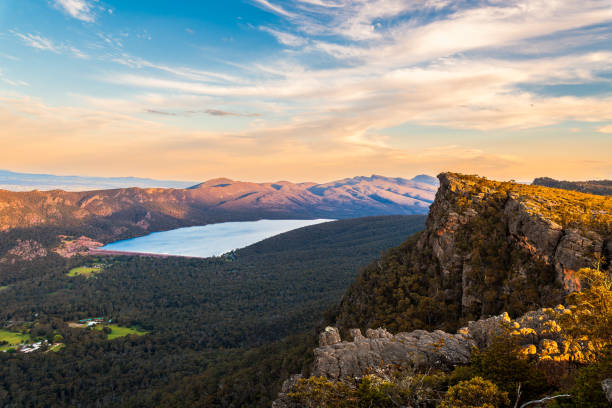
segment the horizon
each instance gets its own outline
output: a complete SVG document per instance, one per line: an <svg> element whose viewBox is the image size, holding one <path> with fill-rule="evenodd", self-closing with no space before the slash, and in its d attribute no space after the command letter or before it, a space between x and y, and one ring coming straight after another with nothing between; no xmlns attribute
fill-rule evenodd
<svg viewBox="0 0 612 408"><path fill-rule="evenodd" d="M387 179L400 179L408 181L412 181L416 178L421 176L430 177L437 179L440 174L447 173L454 173L477 176L486 178L488 177L476 174L461 173L449 170L434 174L427 174L423 173L411 175L395 175L373 174L367 175L363 174L334 179L324 180L303 180L271 179L265 180L241 179L237 179L221 176L203 179L199 181L195 180L179 180L161 179L128 175L129 176L95 176L89 175L67 174L37 173L25 173L4 169L0 169L0 190L9 183L2 184L1 173L4 172L20 175L48 177L70 178L107 180L134 179L158 182L181 183L193 183L193 185L186 187L186 189L215 180L227 180L239 183L254 183L259 184L280 183L287 182L295 184L305 184L309 183L324 184L335 182L347 179L381 177ZM537 178L551 178L547 176L540 176L527 180L517 180L512 178L494 179L498 181L512 181L521 184L530 184ZM560 181L570 181L574 182L587 181L600 181L595 179L588 180L557 180ZM16 191L28 191L26 190L13 190Z"/></svg>
<svg viewBox="0 0 612 408"><path fill-rule="evenodd" d="M437 174L448 170L500 180L532 180L537 177L574 180L612 179L612 46L612 6L603 0L544 2L533 0L490 1L336 0L233 0L222 3L143 1L89 0L5 0L0 7L0 111L3 166L15 172L78 175L82 177L136 177L169 180L207 180L219 177L259 182L282 179L294 182L343 179L360 174Z"/></svg>

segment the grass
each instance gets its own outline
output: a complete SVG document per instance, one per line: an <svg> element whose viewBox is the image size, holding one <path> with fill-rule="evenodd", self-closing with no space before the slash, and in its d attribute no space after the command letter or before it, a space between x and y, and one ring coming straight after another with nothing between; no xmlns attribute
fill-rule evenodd
<svg viewBox="0 0 612 408"><path fill-rule="evenodd" d="M65 347L65 344L63 343L57 343L53 345L46 351L58 352Z"/></svg>
<svg viewBox="0 0 612 408"><path fill-rule="evenodd" d="M92 267L83 266L79 267L76 267L72 269L68 272L68 276L73 277L80 276L84 276L87 278L89 278L94 275L100 272L101 272L102 268L100 267Z"/></svg>
<svg viewBox="0 0 612 408"><path fill-rule="evenodd" d="M0 291L1 291L5 290L9 288L9 286L0 286Z"/></svg>
<svg viewBox="0 0 612 408"><path fill-rule="evenodd" d="M101 330L105 327L111 328L111 333L107 337L108 340L112 340L117 338L124 337L130 335L143 335L148 334L148 332L133 328L124 327L113 324L107 325L99 325L95 326L97 330Z"/></svg>
<svg viewBox="0 0 612 408"><path fill-rule="evenodd" d="M6 341L9 344L5 345L0 345L0 351L4 351L23 343L27 343L31 342L31 338L30 338L29 334L23 334L15 332L4 330L0 330L0 342Z"/></svg>

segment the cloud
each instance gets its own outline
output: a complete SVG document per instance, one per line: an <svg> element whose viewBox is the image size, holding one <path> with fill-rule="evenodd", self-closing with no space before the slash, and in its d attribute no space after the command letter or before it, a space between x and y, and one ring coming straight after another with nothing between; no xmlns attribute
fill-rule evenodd
<svg viewBox="0 0 612 408"><path fill-rule="evenodd" d="M146 112L152 114L166 116L177 116L177 114L176 113L163 111L152 109L147 109Z"/></svg>
<svg viewBox="0 0 612 408"><path fill-rule="evenodd" d="M607 125L602 127L601 127L596 130L601 133L612 134L612 125Z"/></svg>
<svg viewBox="0 0 612 408"><path fill-rule="evenodd" d="M75 47L71 46L69 47L68 47L71 53L76 57L82 59L87 59L91 58L86 54L80 50Z"/></svg>
<svg viewBox="0 0 612 408"><path fill-rule="evenodd" d="M13 31L13 34L20 38L27 46L38 49L43 50L50 51L55 53L59 53L58 46L54 45L52 41L39 35L29 33L25 34Z"/></svg>
<svg viewBox="0 0 612 408"><path fill-rule="evenodd" d="M227 116L238 117L260 117L260 114L254 113L247 114L227 111L215 109L197 110L186 110L175 112L166 111L154 109L146 109L146 112L152 114L166 116L190 116L198 114L206 114L212 116L223 117Z"/></svg>
<svg viewBox="0 0 612 408"><path fill-rule="evenodd" d="M95 18L91 4L86 0L55 0L55 5L64 11L72 17L85 22L93 22ZM113 14L112 12L109 8L109 13Z"/></svg>
<svg viewBox="0 0 612 408"><path fill-rule="evenodd" d="M24 34L14 31L10 31L16 36L22 40L24 44L30 47L59 54L68 54L80 59L88 59L91 57L74 46L67 44L56 44L51 40L40 35L29 33ZM7 56L7 58L14 60L15 57Z"/></svg>
<svg viewBox="0 0 612 408"><path fill-rule="evenodd" d="M288 33L280 31L267 27L260 27L260 31L261 30L268 33L275 37L279 43L289 46L294 47L298 47L303 45L307 42L304 38Z"/></svg>
<svg viewBox="0 0 612 408"><path fill-rule="evenodd" d="M267 0L253 0L254 2L262 7L270 10L277 14L279 14L286 17L294 17L297 16L293 13L286 11L283 7L273 4Z"/></svg>
<svg viewBox="0 0 612 408"><path fill-rule="evenodd" d="M232 112L214 109L208 109L203 112L205 113L212 116L228 116L249 117L258 117L262 115L255 113L247 114Z"/></svg>
<svg viewBox="0 0 612 408"><path fill-rule="evenodd" d="M5 120L20 124L24 130L10 129L23 136L45 130L37 115L49 118L49 133L60 139L89 140L97 147L104 132L118 136L113 142L132 152L137 147L127 139L152 135L146 146L152 161L166 160L194 177L201 173L233 171L249 175L254 165L262 177L286 168L297 173L341 176L366 172L434 172L447 169L474 172L484 169L491 177L512 172L514 177L528 179L547 167L561 169L559 163L570 163L571 155L595 157L599 167L570 164L558 172L608 172L601 164L612 147L610 138L598 137L592 126L605 133L612 132L612 97L608 92L591 95L545 92L542 88L572 88L609 81L612 65L612 53L607 45L612 31L612 11L606 1L587 0L583 2L527 0L491 1L378 0L364 1L334 0L251 0L282 19L257 28L277 38L279 51L241 61L214 61L224 67L174 65L166 60L151 61L123 52L120 41L101 35L108 53L98 58L116 62L95 78L121 87L121 96L114 100L84 96L79 109L54 110L33 100L34 107L10 105L17 118L4 112ZM575 120L585 138L593 137L582 152L545 127L559 125ZM93 155L118 153L107 146L97 152L89 145L82 148ZM69 46L47 43L57 51L76 56ZM542 144L539 135L557 136L552 146ZM153 174L159 168L143 159L140 166ZM21 39L43 44L42 39L23 34ZM2 130L0 138L11 139L10 130ZM208 126L200 131L192 131L203 121ZM247 117L253 120L230 120L235 117ZM206 114L220 120L201 119Z"/></svg>
<svg viewBox="0 0 612 408"><path fill-rule="evenodd" d="M234 131L218 132L187 130L102 109L77 108L66 106L50 106L35 98L2 98L0 102L0 121L5 124L0 133L0 142L4 147L0 155L3 164L9 167L28 167L41 170L53 168L59 171L109 175L108 157L113 157L113 170L115 175L135 174L157 177L161 175L190 179L204 179L219 175L252 180L275 180L281 168L284 178L298 181L311 180L320 181L368 173L379 173L407 175L425 172L431 174L446 170L471 173L478 172L489 177L529 179L544 173L557 177L587 178L610 170L608 154L611 141L604 141L600 148L589 155L590 163L575 159L577 152L559 142L517 153L512 146L521 145L516 143L504 146L501 153L486 143L461 143L441 144L432 140L429 146L409 146L400 147L367 142L376 140L376 134L363 133L362 142L347 143L340 137L364 127L353 118L333 118L316 121L307 121ZM413 144L428 140L430 134L419 134L412 139ZM133 151L141 153L134 157Z"/></svg>
<svg viewBox="0 0 612 408"><path fill-rule="evenodd" d="M21 80L14 80L6 77L2 71L0 69L0 81L1 81L15 87L28 86L30 85L26 82Z"/></svg>

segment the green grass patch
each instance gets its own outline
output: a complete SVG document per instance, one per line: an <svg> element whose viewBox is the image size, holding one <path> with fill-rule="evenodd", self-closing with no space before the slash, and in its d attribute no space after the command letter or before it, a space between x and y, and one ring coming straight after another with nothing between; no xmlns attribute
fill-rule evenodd
<svg viewBox="0 0 612 408"><path fill-rule="evenodd" d="M103 268L101 267L94 267L80 266L82 267L77 267L73 268L69 271L67 275L71 277L82 276L86 276L84 277L89 278L94 275L101 272Z"/></svg>
<svg viewBox="0 0 612 408"><path fill-rule="evenodd" d="M144 335L149 333L147 331L143 331L136 328L132 328L124 327L113 324L109 324L107 325L99 325L95 326L97 330L103 330L104 327L107 327L111 329L111 333L108 334L107 339L110 340L131 335Z"/></svg>
<svg viewBox="0 0 612 408"><path fill-rule="evenodd" d="M0 286L0 291L1 291L5 290L9 288L9 286Z"/></svg>
<svg viewBox="0 0 612 408"><path fill-rule="evenodd" d="M17 332L13 332L5 330L0 330L0 343L5 342L9 344L0 344L0 351L4 351L23 343L27 343L31 342L31 338L30 338L29 334L22 334Z"/></svg>
<svg viewBox="0 0 612 408"><path fill-rule="evenodd" d="M47 351L57 352L66 347L64 343L56 343L58 344L53 344Z"/></svg>

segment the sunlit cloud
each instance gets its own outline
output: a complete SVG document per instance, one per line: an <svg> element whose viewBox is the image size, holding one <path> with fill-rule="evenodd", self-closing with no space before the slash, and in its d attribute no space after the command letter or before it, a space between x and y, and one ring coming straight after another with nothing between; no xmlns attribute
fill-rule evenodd
<svg viewBox="0 0 612 408"><path fill-rule="evenodd" d="M93 22L95 18L93 12L93 6L86 0L55 0L55 5L62 10L72 17L82 21L89 22ZM112 14L112 12L109 8L109 13Z"/></svg>

